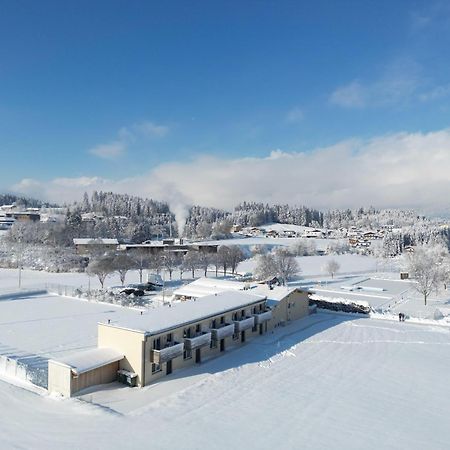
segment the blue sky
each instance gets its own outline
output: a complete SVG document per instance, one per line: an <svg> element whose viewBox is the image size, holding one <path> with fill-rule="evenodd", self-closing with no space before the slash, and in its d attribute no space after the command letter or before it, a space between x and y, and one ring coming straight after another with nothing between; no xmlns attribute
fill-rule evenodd
<svg viewBox="0 0 450 450"><path fill-rule="evenodd" d="M450 6L445 2L344 0L340 1L114 1L4 1L0 2L0 151L2 162L0 188L10 190L25 178L42 181L58 178L100 177L115 181L132 176L141 176L164 163L191 161L204 154L225 160L248 157L264 158L277 149L287 152L311 152L352 138L367 139L398 133L427 133L446 129L449 125L450 71L448 52L450 41Z"/></svg>

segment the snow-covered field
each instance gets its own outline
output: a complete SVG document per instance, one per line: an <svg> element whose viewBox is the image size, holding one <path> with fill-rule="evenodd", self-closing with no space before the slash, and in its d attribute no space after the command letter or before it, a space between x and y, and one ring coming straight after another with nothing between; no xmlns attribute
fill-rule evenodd
<svg viewBox="0 0 450 450"><path fill-rule="evenodd" d="M58 358L68 354L97 346L97 323L109 320L113 323L121 319L140 314L138 310L108 304L51 295L37 295L16 298L0 300L0 354L11 354L15 357L28 353L46 358L51 357Z"/></svg>
<svg viewBox="0 0 450 450"><path fill-rule="evenodd" d="M119 394L114 391L90 399L103 401L103 405L98 406L75 399L61 401L32 393L0 381L0 400L3 410L0 425L1 448L57 449L147 448L224 449L228 448L295 449L448 449L450 430L448 426L450 386L446 381L450 368L450 334L448 328L364 319L321 313L257 339L243 347L188 371L173 373L171 380L140 390L134 389L127 405L123 403L117 408L128 412L121 414L113 411Z"/></svg>
<svg viewBox="0 0 450 450"><path fill-rule="evenodd" d="M327 274L323 268L328 261L332 259L336 260L340 264L339 274L362 273L376 272L380 266L378 261L375 257L350 254L345 254L341 255L306 256L304 256L295 258L301 270L301 277L327 277ZM238 267L238 273L253 272L256 264L256 258L251 258L240 263Z"/></svg>

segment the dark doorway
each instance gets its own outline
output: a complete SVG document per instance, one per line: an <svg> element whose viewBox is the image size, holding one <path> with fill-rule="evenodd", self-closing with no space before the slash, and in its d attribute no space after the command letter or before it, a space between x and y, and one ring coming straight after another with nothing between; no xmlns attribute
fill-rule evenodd
<svg viewBox="0 0 450 450"><path fill-rule="evenodd" d="M261 336L264 332L263 324L260 324L259 327L259 333Z"/></svg>
<svg viewBox="0 0 450 450"><path fill-rule="evenodd" d="M221 339L220 342L220 352L226 351L225 350L225 339Z"/></svg>
<svg viewBox="0 0 450 450"><path fill-rule="evenodd" d="M242 331L241 334L241 342L245 342L246 337L245 335L245 331Z"/></svg>
<svg viewBox="0 0 450 450"><path fill-rule="evenodd" d="M201 349L196 349L195 354L195 362L197 363L201 363Z"/></svg>
<svg viewBox="0 0 450 450"><path fill-rule="evenodd" d="M167 361L166 366L166 375L168 375L172 373L172 360L168 360L170 361Z"/></svg>

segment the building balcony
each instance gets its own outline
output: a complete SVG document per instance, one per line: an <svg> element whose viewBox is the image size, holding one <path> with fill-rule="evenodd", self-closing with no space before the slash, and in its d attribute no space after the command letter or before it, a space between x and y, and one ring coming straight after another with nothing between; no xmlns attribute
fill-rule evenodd
<svg viewBox="0 0 450 450"><path fill-rule="evenodd" d="M233 324L225 324L225 325L219 328L215 328L211 330L212 334L212 338L217 341L233 335L235 331L235 325Z"/></svg>
<svg viewBox="0 0 450 450"><path fill-rule="evenodd" d="M150 353L150 362L157 364L161 364L183 355L184 347L184 343L173 343L175 344L165 347L164 349L158 350L153 349Z"/></svg>
<svg viewBox="0 0 450 450"><path fill-rule="evenodd" d="M268 321L272 319L272 313L271 309L260 313L254 314L255 322L256 325L262 324L264 322Z"/></svg>
<svg viewBox="0 0 450 450"><path fill-rule="evenodd" d="M238 320L234 321L235 329L235 333L241 332L248 329L253 328L255 324L255 319L252 315L252 317L246 317L240 320Z"/></svg>
<svg viewBox="0 0 450 450"><path fill-rule="evenodd" d="M200 348L205 346L209 346L211 342L211 332L204 332L194 337L186 338L185 337L184 344L186 349L188 350L192 350Z"/></svg>

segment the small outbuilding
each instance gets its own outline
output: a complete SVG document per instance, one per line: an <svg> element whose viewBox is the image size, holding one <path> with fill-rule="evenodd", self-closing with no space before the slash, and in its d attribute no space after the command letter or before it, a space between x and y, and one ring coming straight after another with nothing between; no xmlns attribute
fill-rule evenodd
<svg viewBox="0 0 450 450"><path fill-rule="evenodd" d="M119 363L124 357L123 353L111 348L96 348L77 353L58 360L48 360L48 391L51 393L57 393L67 397L71 397L76 393L86 388L96 385L109 383L116 380L118 376Z"/></svg>

